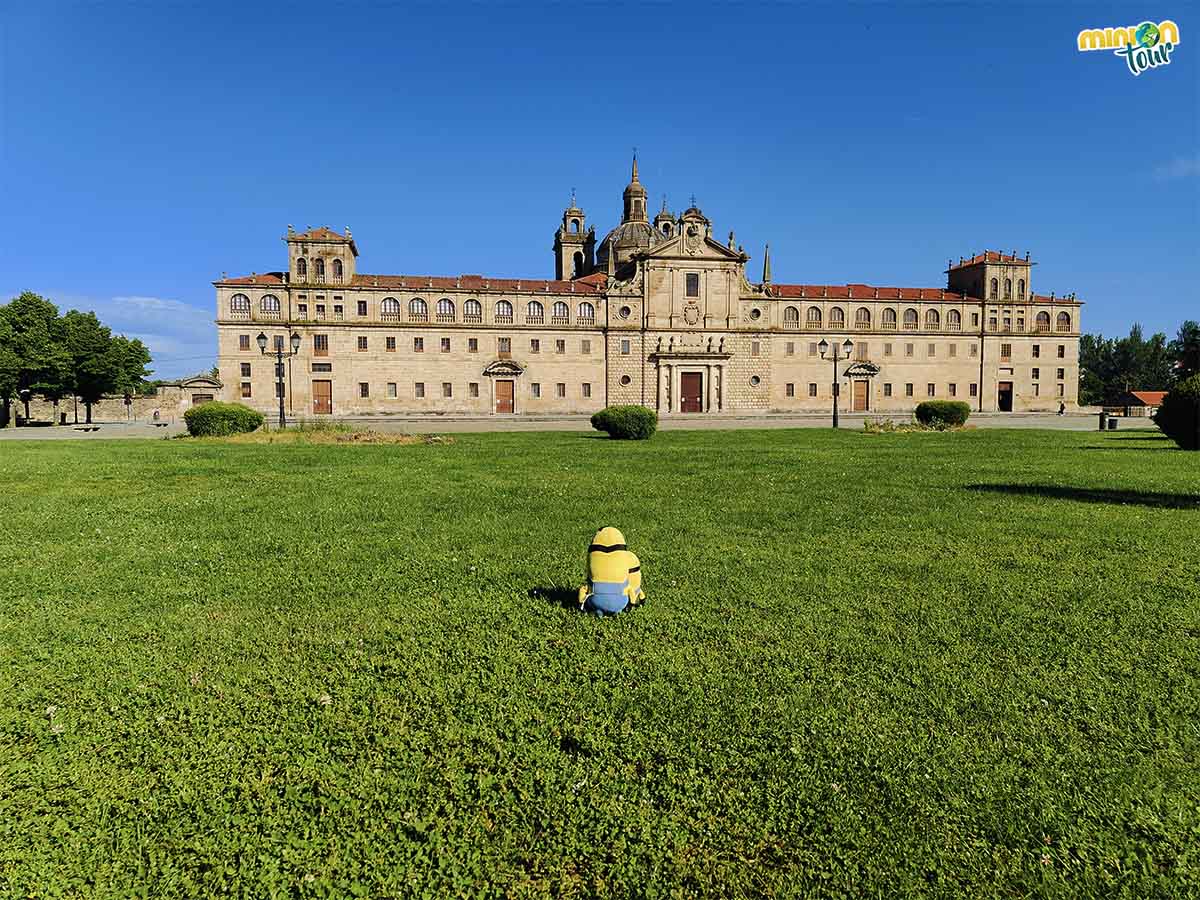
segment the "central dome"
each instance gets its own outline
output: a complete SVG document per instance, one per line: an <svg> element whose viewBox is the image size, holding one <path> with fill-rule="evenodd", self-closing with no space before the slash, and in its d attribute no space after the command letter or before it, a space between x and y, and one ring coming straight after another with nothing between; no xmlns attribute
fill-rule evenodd
<svg viewBox="0 0 1200 900"><path fill-rule="evenodd" d="M666 235L659 233L649 223L641 221L631 221L620 224L606 235L597 251L597 267L602 269L607 267L610 254L614 254L614 268L621 266L631 258L635 253L648 251L653 247L669 239Z"/></svg>

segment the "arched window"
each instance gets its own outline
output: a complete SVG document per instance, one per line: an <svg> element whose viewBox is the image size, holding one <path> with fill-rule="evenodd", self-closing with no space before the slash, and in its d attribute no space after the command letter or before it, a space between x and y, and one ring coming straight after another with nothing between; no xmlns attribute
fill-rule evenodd
<svg viewBox="0 0 1200 900"><path fill-rule="evenodd" d="M672 226L670 222L663 222L661 226L661 230L664 235L670 236L672 232Z"/></svg>
<svg viewBox="0 0 1200 900"><path fill-rule="evenodd" d="M569 323L569 306L564 302L558 301L553 304L552 311L552 324L557 324L564 325Z"/></svg>
<svg viewBox="0 0 1200 900"><path fill-rule="evenodd" d="M831 328L838 328L844 326L845 320L845 315L843 310L839 307L835 306L830 311L829 323Z"/></svg>
<svg viewBox="0 0 1200 900"><path fill-rule="evenodd" d="M510 302L503 300L499 300L495 305L494 313L496 322L502 324L511 324L513 317L513 308Z"/></svg>
<svg viewBox="0 0 1200 900"><path fill-rule="evenodd" d="M235 318L249 318L250 314L251 306L249 298L243 294L235 294L230 299L230 304L231 316Z"/></svg>
<svg viewBox="0 0 1200 900"><path fill-rule="evenodd" d="M571 219L571 232L577 234L580 232L580 221L577 219Z"/></svg>
<svg viewBox="0 0 1200 900"><path fill-rule="evenodd" d="M413 298L409 304L409 320L414 321L422 322L428 320L428 307L426 301L420 298Z"/></svg>
<svg viewBox="0 0 1200 900"><path fill-rule="evenodd" d="M947 317L947 326L950 330L961 331L961 313L957 310L950 310Z"/></svg>
<svg viewBox="0 0 1200 900"><path fill-rule="evenodd" d="M464 303L464 321L470 323L478 323L482 321L482 307L478 300L470 299Z"/></svg>
<svg viewBox="0 0 1200 900"><path fill-rule="evenodd" d="M581 323L586 323L590 324L594 319L595 311L592 303L584 301L579 304L577 312L577 320Z"/></svg>
<svg viewBox="0 0 1200 900"><path fill-rule="evenodd" d="M388 297L382 301L380 310L382 319L387 320L398 321L400 314L400 303L396 298Z"/></svg>
<svg viewBox="0 0 1200 900"><path fill-rule="evenodd" d="M799 312L797 308L793 306L787 306L784 310L783 318L785 327L792 328L799 328Z"/></svg>
<svg viewBox="0 0 1200 900"><path fill-rule="evenodd" d="M1004 284L1004 299L1008 300L1012 300L1012 280L1006 277Z"/></svg>
<svg viewBox="0 0 1200 900"><path fill-rule="evenodd" d="M915 330L918 325L918 314L915 309L909 308L904 311L903 318L903 325L906 330Z"/></svg>
<svg viewBox="0 0 1200 900"><path fill-rule="evenodd" d="M573 255L572 262L572 278L577 278L583 275L584 263L584 257L583 253L578 251Z"/></svg>
<svg viewBox="0 0 1200 900"><path fill-rule="evenodd" d="M855 313L855 327L861 329L866 329L870 328L871 322L871 314L869 309L865 307L859 307Z"/></svg>
<svg viewBox="0 0 1200 900"><path fill-rule="evenodd" d="M438 301L436 309L438 322L453 322L455 319L455 305L453 301L448 298L442 298Z"/></svg>
<svg viewBox="0 0 1200 900"><path fill-rule="evenodd" d="M1025 296L1025 279L1018 279L1018 299L1024 300Z"/></svg>
<svg viewBox="0 0 1200 900"><path fill-rule="evenodd" d="M935 330L940 328L940 313L935 309L929 309L926 313L925 322L926 328Z"/></svg>
<svg viewBox="0 0 1200 900"><path fill-rule="evenodd" d="M314 261L315 274L317 281L322 282L325 280L325 268L324 259L319 258Z"/></svg>
<svg viewBox="0 0 1200 900"><path fill-rule="evenodd" d="M344 270L342 261L338 258L334 258L332 265L333 280L340 283L343 279Z"/></svg>
<svg viewBox="0 0 1200 900"><path fill-rule="evenodd" d="M896 330L897 322L897 314L895 309L891 308L884 308L882 315L882 328Z"/></svg>
<svg viewBox="0 0 1200 900"><path fill-rule="evenodd" d="M990 299L998 299L998 279L992 278L990 282Z"/></svg>
<svg viewBox="0 0 1200 900"><path fill-rule="evenodd" d="M544 316L544 307L539 301L531 301L527 304L526 321L531 324L541 324Z"/></svg>
<svg viewBox="0 0 1200 900"><path fill-rule="evenodd" d="M299 257L296 262L296 267L297 277L300 279L307 279L307 260L303 257Z"/></svg>
<svg viewBox="0 0 1200 900"><path fill-rule="evenodd" d="M1055 330L1061 332L1069 332L1071 329L1071 318L1069 314L1065 312L1060 312L1057 316Z"/></svg>
<svg viewBox="0 0 1200 900"><path fill-rule="evenodd" d="M820 328L822 321L822 313L820 308L815 306L810 306L806 312L806 324L808 328Z"/></svg>
<svg viewBox="0 0 1200 900"><path fill-rule="evenodd" d="M1043 310L1036 315L1036 330L1039 332L1050 332L1050 317L1048 313Z"/></svg>
<svg viewBox="0 0 1200 900"><path fill-rule="evenodd" d="M260 309L263 316L267 318L279 318L280 314L280 303L279 298L273 295L264 295L260 302Z"/></svg>

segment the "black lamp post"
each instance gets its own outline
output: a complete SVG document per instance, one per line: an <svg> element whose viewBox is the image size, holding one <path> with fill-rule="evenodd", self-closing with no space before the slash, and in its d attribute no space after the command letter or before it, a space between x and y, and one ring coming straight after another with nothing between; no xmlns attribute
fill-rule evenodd
<svg viewBox="0 0 1200 900"><path fill-rule="evenodd" d="M843 354L838 356L838 344L833 344L831 357L826 355L832 346L823 338L818 345L819 352L822 359L831 358L833 369L833 428L839 428L838 403L840 388L837 366L839 361L850 358L854 345L850 339L846 339L841 346Z"/></svg>
<svg viewBox="0 0 1200 900"><path fill-rule="evenodd" d="M277 341L273 352L276 358L275 372L279 405L279 426L282 430L285 426L284 389L284 367L283 360L297 355L300 349L301 341L299 334L293 332L290 337L290 352L285 352L282 339ZM267 353L268 338L265 333L260 332L256 340L262 354L266 357Z"/></svg>

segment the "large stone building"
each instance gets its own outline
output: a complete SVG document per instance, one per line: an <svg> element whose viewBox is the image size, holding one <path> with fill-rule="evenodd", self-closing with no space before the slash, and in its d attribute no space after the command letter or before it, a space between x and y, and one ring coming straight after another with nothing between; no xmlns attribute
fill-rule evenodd
<svg viewBox="0 0 1200 900"><path fill-rule="evenodd" d="M261 332L272 345L299 334L300 352L285 364L285 404L291 416L436 413L489 415L588 413L612 404L643 404L665 415L826 411L832 403L833 367L820 346L853 344L851 359L836 366L844 410L904 412L926 398L965 400L980 411L1053 410L1077 403L1080 302L1073 297L1034 294L1030 256L986 251L948 265L946 287L878 287L861 284L774 284L767 250L757 282L747 278L748 255L733 240L715 240L712 224L694 204L677 217L663 209L651 220L635 160L620 223L600 241L573 198L554 236L554 279L364 274L357 271L358 247L348 227L344 234L325 228L287 232L288 269L216 281L220 373L225 398L269 411L277 408L274 360L261 354L256 341Z"/></svg>

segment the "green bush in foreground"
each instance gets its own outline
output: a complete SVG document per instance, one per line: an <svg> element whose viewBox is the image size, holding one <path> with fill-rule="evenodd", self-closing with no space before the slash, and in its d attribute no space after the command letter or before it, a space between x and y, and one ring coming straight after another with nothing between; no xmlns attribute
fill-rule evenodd
<svg viewBox="0 0 1200 900"><path fill-rule="evenodd" d="M653 436L657 427L657 415L653 410L637 405L619 405L608 407L594 414L591 418L592 427L608 433L612 438L630 440L646 440Z"/></svg>
<svg viewBox="0 0 1200 900"><path fill-rule="evenodd" d="M1164 398L1153 419L1162 432L1174 440L1181 449L1195 451L1200 450L1200 373L1184 380L1175 386Z"/></svg>
<svg viewBox="0 0 1200 900"><path fill-rule="evenodd" d="M254 431L264 424L264 415L244 405L218 402L209 402L190 408L185 412L184 417L189 434L193 436L223 436Z"/></svg>
<svg viewBox="0 0 1200 900"><path fill-rule="evenodd" d="M964 425L969 418L970 408L966 402L958 401L926 401L916 405L915 414L917 421L926 426L934 426L939 424L951 427L958 427Z"/></svg>

